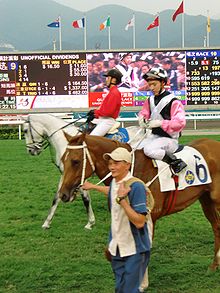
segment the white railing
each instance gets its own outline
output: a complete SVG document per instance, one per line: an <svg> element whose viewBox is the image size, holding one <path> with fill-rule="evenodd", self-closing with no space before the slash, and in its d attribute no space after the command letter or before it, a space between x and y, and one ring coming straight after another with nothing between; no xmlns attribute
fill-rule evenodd
<svg viewBox="0 0 220 293"><path fill-rule="evenodd" d="M209 111L206 111L202 112L186 112L186 120L189 121L193 121L193 129L197 131L197 121L209 121L220 120L220 112L216 111L211 112ZM24 122L23 118L27 116L27 114L13 115L2 115L4 114L0 115L0 125L17 125L18 127L18 138L21 139L22 133L22 125ZM136 123L138 120L137 114L133 113L131 117L127 115L125 115L129 117L121 117L117 118L117 121L121 122L123 128L126 122L132 122ZM71 113L52 113L67 121L75 121L79 120L78 118L73 118L73 114ZM85 113L80 120L81 123L86 121L85 115ZM80 114L79 117L80 118Z"/></svg>

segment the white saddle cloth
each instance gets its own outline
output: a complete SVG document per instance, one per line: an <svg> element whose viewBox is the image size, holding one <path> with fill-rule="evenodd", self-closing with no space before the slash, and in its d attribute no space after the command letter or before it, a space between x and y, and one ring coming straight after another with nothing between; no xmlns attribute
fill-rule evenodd
<svg viewBox="0 0 220 293"><path fill-rule="evenodd" d="M201 154L195 149L186 145L180 152L175 153L175 156L182 159L187 165L187 167L181 171L178 175L179 179L179 183L178 190L182 190L186 188L186 187L199 185L211 183L212 182L207 164L205 160ZM159 160L155 160L156 164L158 168L160 187L162 192L168 191L175 190L175 184L170 168L166 168L167 164L164 162Z"/></svg>

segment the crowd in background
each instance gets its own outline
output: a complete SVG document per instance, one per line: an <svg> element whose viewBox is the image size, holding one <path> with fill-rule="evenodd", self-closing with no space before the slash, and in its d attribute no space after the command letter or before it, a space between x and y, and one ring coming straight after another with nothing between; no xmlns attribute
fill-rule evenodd
<svg viewBox="0 0 220 293"><path fill-rule="evenodd" d="M152 68L157 66L165 69L168 74L168 78L167 89L172 91L177 90L185 90L185 75L186 70L185 57L185 53L183 52L171 51L173 52L132 52L116 53L118 52L110 53L96 53L88 55L88 72L89 92L101 92L106 91L104 74L111 68L118 68L123 74L122 82L119 86L120 91L148 91L148 86L146 81L141 77Z"/></svg>

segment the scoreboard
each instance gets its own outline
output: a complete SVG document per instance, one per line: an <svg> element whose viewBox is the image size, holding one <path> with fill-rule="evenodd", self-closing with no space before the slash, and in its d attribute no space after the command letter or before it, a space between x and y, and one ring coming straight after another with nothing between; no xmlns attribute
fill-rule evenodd
<svg viewBox="0 0 220 293"><path fill-rule="evenodd" d="M110 60L115 59L115 65L120 62L120 52L86 52L72 53L60 52L38 53L15 53L6 54L0 53L0 109L22 109L45 108L80 108L97 107L105 97L108 89L104 87L100 90L94 90L97 84L101 85L104 84L103 77L97 73L98 67L93 63L93 59L102 59L106 71L110 68ZM178 50L169 51L165 50L151 51L132 51L134 59L133 64L135 72L139 71L142 67L137 63L141 60L151 66L158 64L163 65L163 60L170 59L171 68L167 70L170 72L170 85L175 83L171 82L172 76L176 75L176 84L176 88L167 88L174 93L176 97L182 100L183 104L194 105L215 105L220 104L220 50L206 49L198 50ZM122 92L122 96L123 106L141 106L144 102L152 93L148 90L137 90ZM183 76L178 70L178 63L184 64L184 71ZM180 73L181 75L181 87L178 81ZM141 75L139 75L140 81L141 82Z"/></svg>
<svg viewBox="0 0 220 293"><path fill-rule="evenodd" d="M186 74L187 96L187 104L220 104L220 50L202 50L200 51L186 51Z"/></svg>
<svg viewBox="0 0 220 293"><path fill-rule="evenodd" d="M3 103L5 108L15 108L10 102L7 107L2 97L20 97L19 101L23 101L23 106L29 100L28 97L32 98L32 102L36 97L40 97L40 99L52 96L61 98L64 96L72 95L73 96L88 95L87 74L87 66L86 55L85 53L73 54L59 54L50 53L46 54L18 54L0 55L0 108ZM5 100L9 101L11 100L7 99Z"/></svg>
<svg viewBox="0 0 220 293"><path fill-rule="evenodd" d="M22 55L10 55L2 57L0 70L5 70L4 79L9 79L8 87L11 88L11 83L16 84L16 94L14 90L14 95L22 96L23 95L51 95L79 94L83 93L87 94L87 67L85 54L65 54L29 55L28 54Z"/></svg>

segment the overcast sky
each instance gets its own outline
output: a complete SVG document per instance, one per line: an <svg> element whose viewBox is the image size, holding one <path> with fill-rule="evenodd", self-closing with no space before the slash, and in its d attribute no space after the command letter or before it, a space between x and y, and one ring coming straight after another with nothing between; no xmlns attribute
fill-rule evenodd
<svg viewBox="0 0 220 293"><path fill-rule="evenodd" d="M135 11L140 11L144 12L145 11L149 13L156 14L156 13L167 9L171 9L176 10L179 6L182 0L81 0L77 1L73 0L54 0L63 4L70 3L73 5L73 8L82 11L87 11L102 5L115 4L121 5L129 8ZM220 18L220 0L184 0L185 13L191 15L197 15L201 14L206 16L209 9L210 18Z"/></svg>

